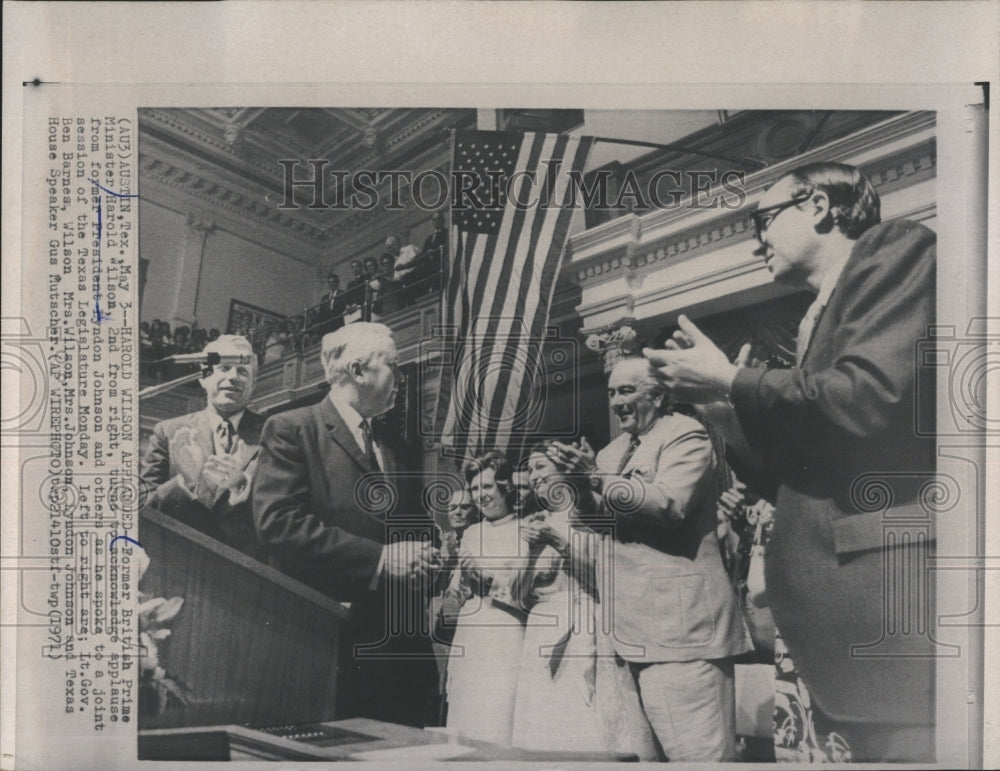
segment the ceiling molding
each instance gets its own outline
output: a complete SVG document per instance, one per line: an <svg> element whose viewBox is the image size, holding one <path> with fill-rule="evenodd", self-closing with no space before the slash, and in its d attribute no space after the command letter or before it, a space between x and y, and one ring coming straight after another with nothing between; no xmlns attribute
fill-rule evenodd
<svg viewBox="0 0 1000 771"><path fill-rule="evenodd" d="M630 270L642 274L659 269L663 263L717 250L752 238L748 214L750 203L760 196L769 185L795 167L816 161L857 162L869 177L877 191L883 196L934 177L936 172L936 141L933 134L934 113L910 113L885 122L757 173L747 179L744 189L746 201L739 211L697 210L689 208L690 198L683 199L678 207L654 210L644 214L628 214L571 237L569 243L571 261L566 269L579 286L588 286L605 283ZM708 199L722 195L724 191L718 186L709 190Z"/></svg>

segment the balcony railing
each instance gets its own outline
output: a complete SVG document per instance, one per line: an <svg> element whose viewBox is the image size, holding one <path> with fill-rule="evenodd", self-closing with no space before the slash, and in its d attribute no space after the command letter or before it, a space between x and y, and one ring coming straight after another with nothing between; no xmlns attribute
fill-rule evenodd
<svg viewBox="0 0 1000 771"><path fill-rule="evenodd" d="M439 317L440 291L440 274L434 274L396 290L379 292L366 283L363 302L355 309L347 305L341 314L323 319L318 318L319 305L285 321L294 321L298 328L286 341L282 341L280 355L268 357L268 345L258 351L262 362L259 366L253 400L250 407L258 411L268 411L322 390L325 379L320 354L322 335L357 320L374 320L389 326L393 331L402 365L417 360L421 341L429 338ZM142 401L140 412L142 429L150 430L158 421L200 409L204 406L204 393L193 383ZM193 371L188 367L173 369L160 375L168 379Z"/></svg>

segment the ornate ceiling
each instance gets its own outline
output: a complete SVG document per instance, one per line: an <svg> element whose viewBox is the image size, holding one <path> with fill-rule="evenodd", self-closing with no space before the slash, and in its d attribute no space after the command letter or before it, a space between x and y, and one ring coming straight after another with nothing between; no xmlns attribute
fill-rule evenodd
<svg viewBox="0 0 1000 771"><path fill-rule="evenodd" d="M362 228L374 213L278 207L284 200L284 169L277 161L284 159L298 160L297 180L313 173L306 160L326 159L328 171L419 169L440 166L447 158L447 129L475 127L476 110L359 108L153 108L139 110L141 196L169 208L209 218L264 245L307 262L317 263L337 240ZM308 191L298 190L298 197L309 204ZM335 184L329 175L329 198L334 196Z"/></svg>

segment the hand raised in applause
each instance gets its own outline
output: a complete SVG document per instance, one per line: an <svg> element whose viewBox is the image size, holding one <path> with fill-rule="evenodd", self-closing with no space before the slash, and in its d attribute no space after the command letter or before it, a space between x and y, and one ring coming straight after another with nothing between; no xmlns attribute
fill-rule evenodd
<svg viewBox="0 0 1000 771"><path fill-rule="evenodd" d="M201 477L203 482L217 489L226 489L235 494L241 492L246 485L247 481L240 464L234 455L211 455L206 460L201 470Z"/></svg>
<svg viewBox="0 0 1000 771"><path fill-rule="evenodd" d="M579 442L569 443L555 442L547 449L546 454L561 471L569 475L589 476L596 473L597 469L596 460L596 454L585 438L581 438Z"/></svg>
<svg viewBox="0 0 1000 771"><path fill-rule="evenodd" d="M565 553L569 545L565 537L547 521L545 517L536 515L520 526L520 537L533 549L540 549L546 546L550 546L560 553Z"/></svg>
<svg viewBox="0 0 1000 771"><path fill-rule="evenodd" d="M666 384L677 401L701 404L728 399L738 366L730 362L722 350L685 316L681 315L678 320L679 329L663 350L644 349L643 354L662 374Z"/></svg>

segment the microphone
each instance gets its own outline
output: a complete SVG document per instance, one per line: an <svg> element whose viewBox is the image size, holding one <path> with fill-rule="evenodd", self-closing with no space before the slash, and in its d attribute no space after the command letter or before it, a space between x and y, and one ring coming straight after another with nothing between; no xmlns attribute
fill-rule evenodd
<svg viewBox="0 0 1000 771"><path fill-rule="evenodd" d="M178 364L190 364L206 366L229 366L250 365L256 358L256 354L220 354L216 352L203 352L199 353L177 354L166 358Z"/></svg>

